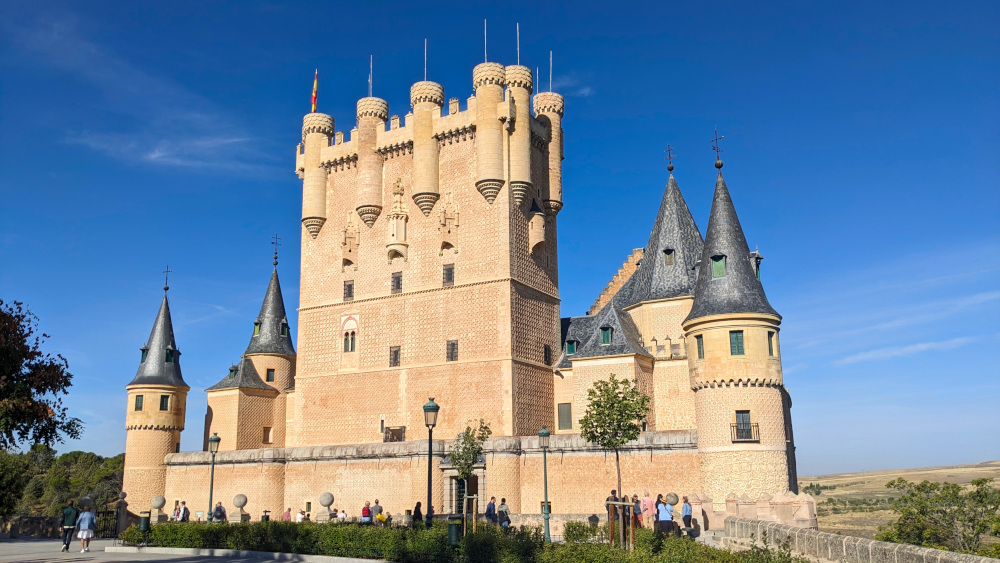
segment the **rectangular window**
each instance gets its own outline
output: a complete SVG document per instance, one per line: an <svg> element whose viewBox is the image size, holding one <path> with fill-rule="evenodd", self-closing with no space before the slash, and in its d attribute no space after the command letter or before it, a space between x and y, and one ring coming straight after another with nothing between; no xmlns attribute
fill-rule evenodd
<svg viewBox="0 0 1000 563"><path fill-rule="evenodd" d="M258 336L260 333L260 323L255 323L254 326L253 332L253 336Z"/></svg>
<svg viewBox="0 0 1000 563"><path fill-rule="evenodd" d="M612 339L612 328L608 327L601 327L601 344L606 345L610 344Z"/></svg>
<svg viewBox="0 0 1000 563"><path fill-rule="evenodd" d="M311 513L311 507L312 509L311 502L306 502L306 509L305 509L307 513Z"/></svg>
<svg viewBox="0 0 1000 563"><path fill-rule="evenodd" d="M572 403L561 403L557 405L558 411L558 430L572 430Z"/></svg>
<svg viewBox="0 0 1000 563"><path fill-rule="evenodd" d="M393 272L391 279L391 293L396 294L401 293L402 289L402 272Z"/></svg>
<svg viewBox="0 0 1000 563"><path fill-rule="evenodd" d="M143 363L146 361L147 355L147 351L146 349L142 349L141 352L141 363Z"/></svg>
<svg viewBox="0 0 1000 563"><path fill-rule="evenodd" d="M159 411L169 411L169 395L160 395L160 400Z"/></svg>
<svg viewBox="0 0 1000 563"><path fill-rule="evenodd" d="M448 340L447 343L447 361L458 361L458 340Z"/></svg>
<svg viewBox="0 0 1000 563"><path fill-rule="evenodd" d="M352 301L354 298L354 280L344 280L343 301Z"/></svg>
<svg viewBox="0 0 1000 563"><path fill-rule="evenodd" d="M574 354L576 351L577 346L577 342L575 341L567 341L567 354Z"/></svg>
<svg viewBox="0 0 1000 563"><path fill-rule="evenodd" d="M135 403L134 410L137 411L142 411L143 409L143 395L137 395L135 398Z"/></svg>
<svg viewBox="0 0 1000 563"><path fill-rule="evenodd" d="M550 366L552 362L551 346L547 345L544 345L543 350L543 358L545 365Z"/></svg>
<svg viewBox="0 0 1000 563"><path fill-rule="evenodd" d="M180 448L181 446L179 442L175 444L175 453L180 453Z"/></svg>
<svg viewBox="0 0 1000 563"><path fill-rule="evenodd" d="M744 335L743 331L730 331L729 336L730 334L731 355L744 355Z"/></svg>
<svg viewBox="0 0 1000 563"><path fill-rule="evenodd" d="M174 360L174 351L169 349L167 350L166 351L166 362L171 364Z"/></svg>
<svg viewBox="0 0 1000 563"><path fill-rule="evenodd" d="M715 256L710 259L712 259L712 274L713 278L720 278L726 276L726 256Z"/></svg>
<svg viewBox="0 0 1000 563"><path fill-rule="evenodd" d="M736 411L736 423L734 426L734 441L758 441L759 437L754 435L754 426L751 422L749 410L743 410L741 411Z"/></svg>
<svg viewBox="0 0 1000 563"><path fill-rule="evenodd" d="M454 286L454 264L447 264L443 266L443 286Z"/></svg>
<svg viewBox="0 0 1000 563"><path fill-rule="evenodd" d="M702 335L697 335L695 338L696 342L697 352L697 359L704 359L705 355L704 354L704 344Z"/></svg>
<svg viewBox="0 0 1000 563"><path fill-rule="evenodd" d="M281 336L288 336L289 334L289 328L287 324L282 324L281 327Z"/></svg>
<svg viewBox="0 0 1000 563"><path fill-rule="evenodd" d="M272 427L263 427L263 432L262 441L264 444L268 444L272 443Z"/></svg>
<svg viewBox="0 0 1000 563"><path fill-rule="evenodd" d="M669 266L674 264L674 253L673 249L664 249L664 264Z"/></svg>
<svg viewBox="0 0 1000 563"><path fill-rule="evenodd" d="M266 372L266 382L274 382L275 380L275 370L273 369L267 369Z"/></svg>
<svg viewBox="0 0 1000 563"><path fill-rule="evenodd" d="M400 364L400 346L390 346L389 367L398 367Z"/></svg>
<svg viewBox="0 0 1000 563"><path fill-rule="evenodd" d="M774 349L774 337L775 333L770 331L767 333L768 343L768 352L769 356L775 356Z"/></svg>

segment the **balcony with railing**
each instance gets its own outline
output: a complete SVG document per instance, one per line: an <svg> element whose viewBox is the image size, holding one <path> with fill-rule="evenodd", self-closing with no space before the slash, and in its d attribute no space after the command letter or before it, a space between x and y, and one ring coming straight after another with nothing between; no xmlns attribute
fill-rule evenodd
<svg viewBox="0 0 1000 563"><path fill-rule="evenodd" d="M731 423L732 443L759 443L760 441L759 427L758 423Z"/></svg>
<svg viewBox="0 0 1000 563"><path fill-rule="evenodd" d="M386 427L384 430L383 442L401 442L406 441L406 426L397 426L395 427Z"/></svg>

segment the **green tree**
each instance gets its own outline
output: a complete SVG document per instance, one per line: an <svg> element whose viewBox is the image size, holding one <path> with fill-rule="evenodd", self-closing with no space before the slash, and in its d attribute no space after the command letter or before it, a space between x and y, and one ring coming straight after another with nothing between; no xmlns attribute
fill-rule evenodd
<svg viewBox="0 0 1000 563"><path fill-rule="evenodd" d="M917 485L900 478L889 482L886 486L902 494L892 501L892 509L899 514L898 520L884 527L875 539L974 553L981 551L983 535L1000 535L1000 490L993 485L993 479L974 479L968 491L958 484L923 481Z"/></svg>
<svg viewBox="0 0 1000 563"><path fill-rule="evenodd" d="M622 492L619 450L625 444L638 438L641 431L640 421L648 414L650 398L639 390L637 381L625 379L617 379L615 374L611 374L609 380L597 380L588 391L588 404L585 414L580 421L581 437L585 440L596 444L606 450L614 450L617 473L617 491Z"/></svg>
<svg viewBox="0 0 1000 563"><path fill-rule="evenodd" d="M10 515L14 514L19 504L26 486L30 480L29 463L25 456L0 449L0 515Z"/></svg>
<svg viewBox="0 0 1000 563"><path fill-rule="evenodd" d="M20 302L6 303L0 299L0 449L11 450L26 442L31 444L61 442L64 436L75 439L80 436L82 425L81 420L69 416L61 397L71 385L72 376L68 370L68 362L60 355L53 356L40 350L41 344L49 335L38 333L38 319Z"/></svg>
<svg viewBox="0 0 1000 563"><path fill-rule="evenodd" d="M467 494L469 481L473 474L475 466L483 455L485 442L492 433L490 426L481 418L476 429L470 425L458 436L449 455L451 462L458 475L465 482L465 490ZM462 510L463 516L463 521L467 519L467 503L463 502Z"/></svg>

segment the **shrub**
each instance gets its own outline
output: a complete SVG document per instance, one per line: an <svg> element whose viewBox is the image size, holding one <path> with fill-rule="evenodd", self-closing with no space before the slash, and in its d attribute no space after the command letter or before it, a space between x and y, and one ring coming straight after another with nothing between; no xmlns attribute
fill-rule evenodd
<svg viewBox="0 0 1000 563"><path fill-rule="evenodd" d="M563 531L563 538L566 543L589 543L596 537L598 529L587 522L572 521L565 523Z"/></svg>

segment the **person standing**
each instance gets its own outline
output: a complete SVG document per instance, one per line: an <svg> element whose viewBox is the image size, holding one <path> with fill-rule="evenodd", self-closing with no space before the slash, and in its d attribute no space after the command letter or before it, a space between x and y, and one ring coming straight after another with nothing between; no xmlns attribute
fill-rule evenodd
<svg viewBox="0 0 1000 563"><path fill-rule="evenodd" d="M188 522L190 517L190 512L186 505L186 501L182 501L181 503L179 521L184 522Z"/></svg>
<svg viewBox="0 0 1000 563"><path fill-rule="evenodd" d="M89 552L89 545L94 535L94 531L96 527L96 517L91 511L91 506L85 506L79 516L77 522L80 529L78 536L81 542L81 553Z"/></svg>
<svg viewBox="0 0 1000 563"><path fill-rule="evenodd" d="M305 515L305 511L300 509L300 510L296 515L295 522L300 524L303 520Z"/></svg>
<svg viewBox="0 0 1000 563"><path fill-rule="evenodd" d="M641 511L643 522L643 526L648 529L653 529L654 527L656 508L653 500L647 490L641 502Z"/></svg>
<svg viewBox="0 0 1000 563"><path fill-rule="evenodd" d="M181 511L179 502L175 501L175 507L170 519L175 522L179 522L180 520Z"/></svg>
<svg viewBox="0 0 1000 563"><path fill-rule="evenodd" d="M364 506L361 512L361 523L372 523L372 514L370 502L366 501Z"/></svg>
<svg viewBox="0 0 1000 563"><path fill-rule="evenodd" d="M226 511L221 502L218 502L213 511L211 515L211 521L217 523L226 522Z"/></svg>
<svg viewBox="0 0 1000 563"><path fill-rule="evenodd" d="M692 512L692 508L688 501L688 497L685 496L681 498L683 502L682 507L682 518L685 528L691 528Z"/></svg>
<svg viewBox="0 0 1000 563"><path fill-rule="evenodd" d="M382 524L384 521L384 517L380 517L383 512L383 507L379 503L379 499L375 499L374 505L371 509L372 513L372 521L377 524Z"/></svg>
<svg viewBox="0 0 1000 563"><path fill-rule="evenodd" d="M422 524L424 520L422 510L422 505L420 501L418 501L415 506L412 513L412 525L415 527Z"/></svg>
<svg viewBox="0 0 1000 563"><path fill-rule="evenodd" d="M669 505L664 500L662 494L658 494L657 499L655 504L656 508L656 531L667 535L670 531L669 526L672 519L672 511Z"/></svg>
<svg viewBox="0 0 1000 563"><path fill-rule="evenodd" d="M610 538L610 543L613 545L619 534L614 530L617 530L617 523L619 516L619 511L617 505L611 504L606 504L608 516L608 520L611 525L612 531ZM617 502L619 501L617 494L617 490L611 490L611 494L606 499L606 503Z"/></svg>
<svg viewBox="0 0 1000 563"><path fill-rule="evenodd" d="M491 497L486 507L485 512L485 516L486 520L492 524L497 524L497 513L495 501L496 501L495 497Z"/></svg>
<svg viewBox="0 0 1000 563"><path fill-rule="evenodd" d="M74 505L74 500L68 500L67 507L62 510L62 537L63 545L60 552L68 552L72 539L73 532L76 526L77 519L79 515L79 511Z"/></svg>
<svg viewBox="0 0 1000 563"><path fill-rule="evenodd" d="M633 526L637 529L642 528L642 514L641 503L638 494L633 494L632 498L633 506L633 514L632 518L633 522Z"/></svg>
<svg viewBox="0 0 1000 563"><path fill-rule="evenodd" d="M291 509L289 506L284 513L282 515L282 521L286 522L290 522L291 520Z"/></svg>
<svg viewBox="0 0 1000 563"><path fill-rule="evenodd" d="M497 509L498 519L499 523L501 527L505 528L509 527L510 523L509 508L506 504L506 499L501 497L501 502Z"/></svg>

